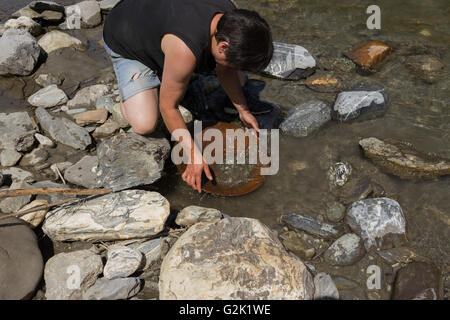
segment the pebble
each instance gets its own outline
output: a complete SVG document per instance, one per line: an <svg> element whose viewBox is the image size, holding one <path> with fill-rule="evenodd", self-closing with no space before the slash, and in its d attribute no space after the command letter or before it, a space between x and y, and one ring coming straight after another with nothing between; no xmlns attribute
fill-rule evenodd
<svg viewBox="0 0 450 320"><path fill-rule="evenodd" d="M314 278L315 291L314 296L314 300L339 300L339 294L338 290L331 277L327 273L319 272Z"/></svg>
<svg viewBox="0 0 450 320"><path fill-rule="evenodd" d="M40 74L35 78L35 82L40 86L42 87L46 87L52 85L61 85L64 79L60 76L51 74Z"/></svg>
<svg viewBox="0 0 450 320"><path fill-rule="evenodd" d="M388 55L392 52L392 48L385 44L380 42L374 41L364 43L357 46L350 51L344 54L350 59L359 66L365 71L369 71L374 72L382 63Z"/></svg>
<svg viewBox="0 0 450 320"><path fill-rule="evenodd" d="M102 110L91 110L81 113L78 114L73 117L76 123L81 126L85 126L93 124L103 124L107 119L108 115L108 111L104 109Z"/></svg>
<svg viewBox="0 0 450 320"><path fill-rule="evenodd" d="M138 270L141 265L143 260L143 256L141 252L131 248L123 246L116 245L108 249L107 256L107 261L103 273L105 278L111 280L117 278L125 278L131 275Z"/></svg>
<svg viewBox="0 0 450 320"><path fill-rule="evenodd" d="M281 216L281 221L285 223L289 228L300 231L304 231L310 234L321 238L328 239L334 239L338 237L343 234L344 230L341 226L335 226L325 223L323 223L311 217L305 216L298 214L285 214Z"/></svg>
<svg viewBox="0 0 450 320"><path fill-rule="evenodd" d="M355 234L346 234L341 237L332 243L326 251L324 255L325 260L332 265L337 266L343 266L352 265L364 257L365 251L362 239Z"/></svg>
<svg viewBox="0 0 450 320"><path fill-rule="evenodd" d="M352 173L352 166L347 162L345 161L341 161L343 162L338 162L334 164L330 167L328 173L329 182L335 186L341 187L345 185L349 178Z"/></svg>
<svg viewBox="0 0 450 320"><path fill-rule="evenodd" d="M93 108L96 104L98 98L107 94L109 90L107 85L103 84L97 84L83 88L76 93L73 99L69 100L66 106L70 109L89 108Z"/></svg>
<svg viewBox="0 0 450 320"><path fill-rule="evenodd" d="M85 50L85 46L83 44L80 40L65 33L57 30L54 30L47 33L39 39L38 44L48 53L56 50L62 48L71 47L81 51Z"/></svg>
<svg viewBox="0 0 450 320"><path fill-rule="evenodd" d="M48 152L41 146L32 151L32 152L25 154L22 158L20 162L20 165L24 167L35 166L41 164L47 160L49 156Z"/></svg>
<svg viewBox="0 0 450 320"><path fill-rule="evenodd" d="M98 164L98 157L94 156L86 155L80 160L76 163L69 167L65 169L64 175L64 179L69 182L73 184L81 186L88 189L92 188L96 188L100 186L98 180L97 174Z"/></svg>
<svg viewBox="0 0 450 320"><path fill-rule="evenodd" d="M38 91L32 95L27 99L28 103L35 107L51 108L57 106L65 104L69 100L63 90L59 89L56 84L52 84Z"/></svg>
<svg viewBox="0 0 450 320"><path fill-rule="evenodd" d="M338 222L342 220L344 218L346 209L345 206L338 202L333 202L327 206L326 216L329 221L334 222Z"/></svg>
<svg viewBox="0 0 450 320"><path fill-rule="evenodd" d="M116 123L113 119L109 118L105 123L95 128L93 135L94 138L97 139L107 138L111 136L119 130L120 128L119 124Z"/></svg>
<svg viewBox="0 0 450 320"><path fill-rule="evenodd" d="M23 155L15 150L13 150L5 149L0 152L0 162L1 166L6 167L10 167L15 165L18 163L22 156Z"/></svg>
<svg viewBox="0 0 450 320"><path fill-rule="evenodd" d="M24 30L28 32L33 36L37 36L41 34L42 30L41 25L30 18L26 16L21 16L16 19L10 19L5 22L4 27L5 30L12 29L19 29Z"/></svg>
<svg viewBox="0 0 450 320"><path fill-rule="evenodd" d="M43 146L52 148L56 146L56 144L49 138L41 134L37 133L35 133L34 137L37 139L40 144L41 145Z"/></svg>
<svg viewBox="0 0 450 320"><path fill-rule="evenodd" d="M38 227L42 222L44 220L45 216L49 209L47 209L49 208L38 211L36 211L21 215L19 218L27 222L34 228ZM20 211L24 211L30 209L40 206L49 204L48 201L44 200L35 200L30 203L24 206Z"/></svg>
<svg viewBox="0 0 450 320"><path fill-rule="evenodd" d="M219 210L212 208L208 208L197 206L188 206L179 212L176 218L175 223L181 226L189 226L199 222L216 222L222 218L222 214Z"/></svg>

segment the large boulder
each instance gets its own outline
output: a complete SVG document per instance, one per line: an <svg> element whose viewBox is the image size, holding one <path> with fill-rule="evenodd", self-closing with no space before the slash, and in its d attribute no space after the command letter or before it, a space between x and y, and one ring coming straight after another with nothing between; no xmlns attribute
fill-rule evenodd
<svg viewBox="0 0 450 320"><path fill-rule="evenodd" d="M138 238L147 238L155 235L162 231L170 212L169 203L160 193L140 190L128 190L101 196L95 196L66 205L52 210L47 215L42 228L47 235L54 241L108 241Z"/></svg>
<svg viewBox="0 0 450 320"><path fill-rule="evenodd" d="M147 138L134 133L123 133L104 140L98 146L97 153L99 160L99 176L100 184L104 187L115 191L141 185L151 184L161 178L165 160L169 157L170 147L169 142L164 138Z"/></svg>
<svg viewBox="0 0 450 320"><path fill-rule="evenodd" d="M173 299L206 300L215 299L292 299L299 300L312 299L314 292L313 278L301 260L286 251L273 232L257 220L246 218L227 218L214 223L198 223L193 226L177 240L164 259L161 268L159 284L160 300Z"/></svg>
<svg viewBox="0 0 450 320"><path fill-rule="evenodd" d="M44 276L46 287L46 291L45 295L48 300L80 300L84 291L94 284L98 277L103 272L103 266L101 256L90 250L80 250L67 253L59 253L48 260L45 266Z"/></svg>
<svg viewBox="0 0 450 320"><path fill-rule="evenodd" d="M35 112L37 118L43 129L48 132L53 139L64 144L74 148L83 150L92 143L92 141L88 131L66 118L57 118L51 115L43 108L39 106Z"/></svg>
<svg viewBox="0 0 450 320"><path fill-rule="evenodd" d="M403 178L434 178L450 174L450 159L444 158L417 150L412 145L391 139L387 139L383 141L373 137L360 140L358 144L363 148L365 156L372 160L374 163L390 173Z"/></svg>
<svg viewBox="0 0 450 320"><path fill-rule="evenodd" d="M34 232L23 221L14 217L0 220L0 300L9 300L28 299L32 297L34 292L41 280L44 268L43 259L37 243L37 238Z"/></svg>
<svg viewBox="0 0 450 320"><path fill-rule="evenodd" d="M0 75L14 75L25 76L31 74L33 71L40 55L41 49L36 40L29 32L19 29L9 29L5 31L0 39Z"/></svg>
<svg viewBox="0 0 450 320"><path fill-rule="evenodd" d="M296 137L305 137L322 126L322 125L331 120L331 108L323 102L317 100L313 100L294 107L289 113L287 118L281 123L280 128L284 134Z"/></svg>
<svg viewBox="0 0 450 320"><path fill-rule="evenodd" d="M397 201L387 198L373 198L354 202L348 207L347 212L346 221L353 231L361 237L364 241L364 245L367 250L377 248L383 249L402 244L406 241L406 232L405 228L406 222L401 207Z"/></svg>

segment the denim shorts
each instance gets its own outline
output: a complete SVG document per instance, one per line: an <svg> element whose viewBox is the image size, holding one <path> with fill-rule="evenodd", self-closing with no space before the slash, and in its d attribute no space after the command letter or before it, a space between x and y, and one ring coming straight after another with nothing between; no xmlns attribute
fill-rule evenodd
<svg viewBox="0 0 450 320"><path fill-rule="evenodd" d="M103 45L106 52L107 52L111 59L118 82L119 92L123 101L145 90L152 89L160 86L160 81L155 72L145 65L138 61L125 58L114 52L108 47L102 38ZM135 74L140 74L134 79L132 79Z"/></svg>

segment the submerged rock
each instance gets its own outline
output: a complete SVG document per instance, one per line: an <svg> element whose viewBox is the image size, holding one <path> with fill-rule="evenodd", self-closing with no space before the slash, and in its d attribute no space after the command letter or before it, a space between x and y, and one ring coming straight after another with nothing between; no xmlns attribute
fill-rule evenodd
<svg viewBox="0 0 450 320"><path fill-rule="evenodd" d="M354 264L358 261L365 255L365 251L363 243L361 238L355 234L345 234L334 242L331 245L327 250L324 255L325 260L332 265L339 266L345 266Z"/></svg>
<svg viewBox="0 0 450 320"><path fill-rule="evenodd" d="M5 31L6 30L11 29L17 29L24 30L28 32L33 36L37 36L41 34L42 30L41 25L30 18L26 16L21 16L16 19L11 19L6 22L4 26Z"/></svg>
<svg viewBox="0 0 450 320"><path fill-rule="evenodd" d="M294 107L289 113L287 118L281 123L280 128L283 133L295 137L305 137L322 126L322 125L331 120L331 112L330 107L323 102L318 100L312 100Z"/></svg>
<svg viewBox="0 0 450 320"><path fill-rule="evenodd" d="M188 206L179 212L175 221L179 226L189 226L199 222L216 222L222 218L222 214L219 210L212 208L206 208L198 206Z"/></svg>
<svg viewBox="0 0 450 320"><path fill-rule="evenodd" d="M105 95L108 91L108 87L103 84L97 84L95 85L89 86L82 89L77 92L73 99L71 99L67 104L68 109L86 108L91 108L95 107L98 98Z"/></svg>
<svg viewBox="0 0 450 320"><path fill-rule="evenodd" d="M38 107L49 108L67 103L68 99L65 93L54 84L41 89L29 97L27 101L33 106Z"/></svg>
<svg viewBox="0 0 450 320"><path fill-rule="evenodd" d="M430 264L423 262L412 262L397 272L393 295L393 300L436 300L441 299L440 279L441 273L438 268Z"/></svg>
<svg viewBox="0 0 450 320"><path fill-rule="evenodd" d="M390 173L403 178L433 178L450 174L450 159L440 157L416 150L411 144L404 143L393 139L387 139L383 141L373 137L360 140L359 144L363 148L365 156L372 160L375 164L381 167Z"/></svg>
<svg viewBox="0 0 450 320"><path fill-rule="evenodd" d="M344 55L350 59L359 66L365 71L369 71L373 72L379 67L387 56L392 52L392 48L387 45L380 42L375 41L371 41L366 43L360 44Z"/></svg>
<svg viewBox="0 0 450 320"><path fill-rule="evenodd" d="M89 28L94 27L100 24L102 20L101 11L100 7L98 2L94 0L90 0L86 1L83 1L65 8L65 13L67 17L66 22L62 28L68 29L72 29ZM67 23L67 20L71 21L73 23Z"/></svg>
<svg viewBox="0 0 450 320"><path fill-rule="evenodd" d="M64 179L69 182L73 184L81 186L87 188L96 188L100 186L97 175L98 163L98 156L91 156L87 155L80 160L76 163L66 169L64 173Z"/></svg>
<svg viewBox="0 0 450 320"><path fill-rule="evenodd" d="M279 78L291 80L296 80L307 77L313 73L316 66L316 61L306 49L298 45L287 44L278 42L274 42L274 51L272 59L269 64L263 72L264 73Z"/></svg>
<svg viewBox="0 0 450 320"><path fill-rule="evenodd" d="M280 239L281 239L284 246L289 250L302 259L306 260L310 260L314 256L316 252L314 247L304 239L300 237L297 233L293 231L288 232L280 235Z"/></svg>
<svg viewBox="0 0 450 320"><path fill-rule="evenodd" d="M434 83L443 78L445 65L436 57L432 55L417 55L413 56L409 56L406 61L406 65L414 75L425 82L430 84Z"/></svg>
<svg viewBox="0 0 450 320"><path fill-rule="evenodd" d="M48 33L47 33L39 39L38 44L48 53L58 49L68 47L72 47L76 49L82 51L86 49L80 40L65 33L57 30L54 30Z"/></svg>
<svg viewBox="0 0 450 320"><path fill-rule="evenodd" d="M329 221L334 222L338 222L344 218L346 208L341 203L337 202L333 202L327 206L326 216Z"/></svg>
<svg viewBox="0 0 450 320"><path fill-rule="evenodd" d="M330 73L324 74L315 74L307 78L305 82L306 86L311 89L318 92L337 92L341 90L344 86L340 78Z"/></svg>
<svg viewBox="0 0 450 320"><path fill-rule="evenodd" d="M103 278L98 278L94 284L84 292L82 298L84 300L117 300L128 299L136 295L140 291L141 287L141 280L138 278L121 278L110 280Z"/></svg>
<svg viewBox="0 0 450 320"><path fill-rule="evenodd" d="M405 228L406 222L401 207L397 201L387 198L374 198L357 201L350 205L347 211L346 221L353 231L361 237L364 241L365 248L368 250L375 248L388 248L399 243L404 243L406 240Z"/></svg>
<svg viewBox="0 0 450 320"><path fill-rule="evenodd" d="M335 226L325 223L318 221L311 217L304 216L297 214L285 214L281 216L281 221L285 223L288 227L294 230L304 231L310 234L321 238L328 239L333 239L338 238L342 233L343 235L344 229L340 226Z"/></svg>
<svg viewBox="0 0 450 320"><path fill-rule="evenodd" d="M98 146L97 153L99 160L99 178L102 186L115 191L141 185L151 184L161 178L165 161L169 155L170 149L169 142L164 138L148 138L132 133L123 133L102 141Z"/></svg>
<svg viewBox="0 0 450 320"><path fill-rule="evenodd" d="M143 256L141 252L134 249L118 245L116 245L108 249L107 256L107 261L103 273L105 278L111 280L117 278L125 278L133 274L140 266L143 260Z"/></svg>
<svg viewBox="0 0 450 320"><path fill-rule="evenodd" d="M52 116L43 108L40 107L36 109L36 116L43 129L48 132L53 139L64 144L74 148L83 150L92 143L91 137L87 131L83 128L77 125L73 122L66 118L57 118Z"/></svg>
<svg viewBox="0 0 450 320"><path fill-rule="evenodd" d="M372 85L360 84L347 91L342 92L338 95L333 108L334 113L333 114L334 118L341 121L345 121L354 119L365 113L370 111L375 116L380 114L384 114L388 101L386 91L381 87L377 85Z"/></svg>
<svg viewBox="0 0 450 320"><path fill-rule="evenodd" d="M34 69L40 55L41 48L39 46L35 38L28 32L24 30L10 29L5 31L0 39L0 75L14 75L25 76L31 74Z"/></svg>
<svg viewBox="0 0 450 320"><path fill-rule="evenodd" d="M44 274L46 289L45 295L48 300L80 300L84 291L95 283L98 277L103 272L103 266L101 257L91 250L81 250L67 253L60 253L50 258L46 264Z"/></svg>
<svg viewBox="0 0 450 320"><path fill-rule="evenodd" d="M44 268L43 260L35 233L27 226L25 222L17 218L12 217L0 220L0 300L13 300L30 299L33 295L41 280Z"/></svg>
<svg viewBox="0 0 450 320"><path fill-rule="evenodd" d="M332 165L329 169L328 174L328 178L331 184L341 187L345 185L345 184L348 180L352 172L352 167L348 162L344 161L340 162L338 162Z"/></svg>
<svg viewBox="0 0 450 320"><path fill-rule="evenodd" d="M82 200L54 209L48 213L42 229L53 241L86 241L119 240L151 237L162 231L170 212L169 202L158 193L140 190L128 190L97 197L92 197Z"/></svg>
<svg viewBox="0 0 450 320"><path fill-rule="evenodd" d="M332 279L328 274L322 272L317 274L314 278L315 291L314 294L314 300L339 300L339 293L337 288Z"/></svg>
<svg viewBox="0 0 450 320"><path fill-rule="evenodd" d="M301 260L286 251L273 232L257 220L246 218L227 218L214 223L199 223L194 225L178 239L165 257L162 264L159 281L160 300L175 299L179 300L186 299L200 300L221 299L286 299L305 300L313 298L314 287L312 277Z"/></svg>

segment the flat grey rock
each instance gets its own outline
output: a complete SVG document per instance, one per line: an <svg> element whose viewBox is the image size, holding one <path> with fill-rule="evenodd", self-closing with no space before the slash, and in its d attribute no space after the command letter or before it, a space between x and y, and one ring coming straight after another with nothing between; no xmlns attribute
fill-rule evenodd
<svg viewBox="0 0 450 320"><path fill-rule="evenodd" d="M5 31L0 39L0 75L14 75L25 76L32 73L40 55L41 50L35 38L27 31L18 29L9 29Z"/></svg>
<svg viewBox="0 0 450 320"><path fill-rule="evenodd" d="M316 61L308 51L302 46L277 42L273 42L274 47L274 51L272 59L269 64L263 72L264 73L279 78L293 80L297 80L307 77L313 73L316 66Z"/></svg>
<svg viewBox="0 0 450 320"><path fill-rule="evenodd" d="M166 138L149 138L138 135L134 133L123 133L104 140L98 145L97 152L99 160L99 178L101 186L116 191L136 186L151 184L161 178L165 161L168 157L170 152L170 145Z"/></svg>
<svg viewBox="0 0 450 320"><path fill-rule="evenodd" d="M30 118L27 112L14 112L10 113L0 113L0 150L3 149L16 150L16 144L15 140L21 136L33 130L33 126Z"/></svg>
<svg viewBox="0 0 450 320"><path fill-rule="evenodd" d="M331 108L322 101L313 100L294 107L289 113L287 118L280 124L280 129L284 134L296 137L305 137L319 128L327 122L331 120Z"/></svg>
<svg viewBox="0 0 450 320"><path fill-rule="evenodd" d="M58 118L51 115L43 108L40 107L36 109L36 116L43 129L48 132L53 139L59 142L74 148L83 150L92 143L91 137L87 131L83 128L77 125L73 122L66 118Z"/></svg>
<svg viewBox="0 0 450 320"><path fill-rule="evenodd" d="M0 300L12 300L31 299L41 280L44 268L42 255L38 246L37 238L33 230L28 227L25 222L17 218L12 217L6 219L0 220Z"/></svg>
<svg viewBox="0 0 450 320"><path fill-rule="evenodd" d="M88 289L83 293L83 300L117 300L128 299L136 295L140 291L141 287L141 280L138 278L119 278L111 280L104 278L98 278L95 284Z"/></svg>
<svg viewBox="0 0 450 320"><path fill-rule="evenodd" d="M47 262L45 266L44 274L46 289L45 295L48 300L80 300L84 291L95 283L98 277L103 272L103 266L101 256L90 250L79 250L74 252L64 253L60 253L50 258Z"/></svg>
<svg viewBox="0 0 450 320"><path fill-rule="evenodd" d="M345 121L357 118L362 114L370 111L371 112L384 113L388 104L387 94L384 88L376 85L370 85L360 84L348 91L342 92L338 95L333 108L334 113L333 114L336 119L341 121Z"/></svg>
<svg viewBox="0 0 450 320"><path fill-rule="evenodd" d="M332 279L328 274L322 272L317 274L314 278L315 291L314 294L314 300L339 300L339 293L337 288Z"/></svg>
<svg viewBox="0 0 450 320"><path fill-rule="evenodd" d="M325 223L319 221L311 217L301 215L291 213L293 214L286 214L282 215L281 219L287 226L295 231L296 230L303 231L315 236L326 239L335 239L344 233L344 229L340 226L335 226Z"/></svg>
<svg viewBox="0 0 450 320"><path fill-rule="evenodd" d="M348 207L347 212L346 221L353 231L357 234L364 240L365 249L381 248L382 249L390 247L394 244L402 243L406 240L405 233L406 222L401 207L397 201L387 198L373 198L354 202Z"/></svg>
<svg viewBox="0 0 450 320"><path fill-rule="evenodd" d="M141 238L148 238L156 235L163 230L170 211L169 202L158 193L140 190L129 190L100 196L95 196L53 209L47 215L42 228L45 233L54 241L108 241Z"/></svg>
<svg viewBox="0 0 450 320"><path fill-rule="evenodd" d="M143 256L141 252L137 250L125 246L115 245L108 249L107 254L107 261L103 272L105 279L111 280L117 278L125 278L133 274L140 267L143 260Z"/></svg>
<svg viewBox="0 0 450 320"><path fill-rule="evenodd" d="M11 197L2 199L0 203L0 211L4 213L13 213L17 212L24 206L29 203L31 199L31 195L24 195L26 196ZM14 179L9 189L11 190L18 189L26 189L30 187L30 186L27 182L23 181L14 181Z"/></svg>
<svg viewBox="0 0 450 320"><path fill-rule="evenodd" d="M98 156L92 156L86 155L79 161L70 167L65 170L64 177L65 180L73 184L81 186L89 189L92 188L96 188L100 186L97 175L98 160Z"/></svg>
<svg viewBox="0 0 450 320"><path fill-rule="evenodd" d="M22 156L23 155L15 150L3 149L5 150L0 151L0 162L1 166L8 167L14 166L18 163Z"/></svg>
<svg viewBox="0 0 450 320"><path fill-rule="evenodd" d="M355 263L361 259L365 254L365 249L361 238L355 234L345 234L330 245L330 246L326 251L324 255L325 260L329 263L336 266L342 266L351 265Z"/></svg>

